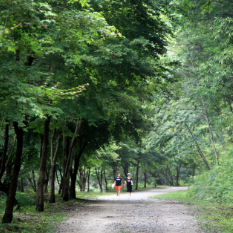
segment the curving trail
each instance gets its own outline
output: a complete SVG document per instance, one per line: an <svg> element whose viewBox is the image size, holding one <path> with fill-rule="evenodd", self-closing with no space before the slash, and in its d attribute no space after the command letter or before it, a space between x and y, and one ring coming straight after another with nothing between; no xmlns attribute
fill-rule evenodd
<svg viewBox="0 0 233 233"><path fill-rule="evenodd" d="M200 233L204 232L199 227L195 218L192 214L188 206L177 203L178 202L165 201L157 199L151 199L150 196L187 189L186 187L170 187L172 188L153 189L148 191L138 192L133 192L131 196L123 193L119 198L115 195L105 196L100 197L96 200L91 201L90 204L80 207L71 213L69 219L58 226L57 231L58 233L62 232L71 233L69 232L92 233L129 233L140 232L151 233L149 232L163 233L167 232L174 233L192 233L196 232Z"/></svg>

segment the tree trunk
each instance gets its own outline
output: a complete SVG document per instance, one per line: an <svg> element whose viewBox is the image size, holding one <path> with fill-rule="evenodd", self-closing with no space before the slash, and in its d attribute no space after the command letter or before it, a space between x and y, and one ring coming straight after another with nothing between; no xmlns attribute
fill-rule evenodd
<svg viewBox="0 0 233 233"><path fill-rule="evenodd" d="M144 173L144 188L146 188L147 176L146 170Z"/></svg>
<svg viewBox="0 0 233 233"><path fill-rule="evenodd" d="M101 184L101 194L103 190L103 170L101 168L101 178L100 176Z"/></svg>
<svg viewBox="0 0 233 233"><path fill-rule="evenodd" d="M103 175L98 173L100 172L96 169L98 168L95 168L96 172L96 176L98 181L101 193L102 193L102 182L101 177ZM101 168L101 172L102 174L102 169Z"/></svg>
<svg viewBox="0 0 233 233"><path fill-rule="evenodd" d="M90 190L90 169L89 167L88 176L88 193Z"/></svg>
<svg viewBox="0 0 233 233"><path fill-rule="evenodd" d="M62 162L62 169L63 175L60 170L61 182L59 189L59 194L62 194L63 197L63 183L64 183L63 179L65 171L66 159L66 154L67 154L67 157L68 157L68 153L67 153L66 152L66 138L64 134L63 137L63 147ZM68 138L67 139L68 141ZM68 143L67 144L68 146Z"/></svg>
<svg viewBox="0 0 233 233"><path fill-rule="evenodd" d="M9 139L9 123L6 119L6 124L5 128L4 139L5 139L4 144L3 151L0 162L0 181L4 173L5 169L7 154L8 145Z"/></svg>
<svg viewBox="0 0 233 233"><path fill-rule="evenodd" d="M105 185L106 189L105 187L106 193L108 190L108 184L106 174L104 169L104 173Z"/></svg>
<svg viewBox="0 0 233 233"><path fill-rule="evenodd" d="M176 178L176 186L180 186L179 185L180 171L181 165L178 167L176 167L176 173L177 171Z"/></svg>
<svg viewBox="0 0 233 233"><path fill-rule="evenodd" d="M76 197L76 193L75 189L76 183L76 178L79 166L79 163L81 156L85 149L87 145L86 142L80 150L78 154L75 159L75 162L73 172L71 175L71 181L70 196L71 199L75 199Z"/></svg>
<svg viewBox="0 0 233 233"><path fill-rule="evenodd" d="M186 123L185 125L189 132L192 138L193 139L194 139L196 146L197 149L199 154L201 157L206 166L207 169L210 170L210 167L204 155L201 150L201 148L200 148L198 143L194 137L194 136L191 130Z"/></svg>
<svg viewBox="0 0 233 233"><path fill-rule="evenodd" d="M40 167L39 176L37 184L37 196L36 207L36 211L43 212L44 210L44 192L43 194L44 188L44 183L46 172L47 153L47 151L49 140L49 128L51 116L47 116L47 117L44 123L44 134L42 151L41 156L41 162Z"/></svg>
<svg viewBox="0 0 233 233"><path fill-rule="evenodd" d="M78 137L77 134L79 133L81 125L81 120L78 120L76 126L75 132L70 145L69 150L68 158L67 159L65 169L63 176L63 199L64 201L68 201L69 197L69 180L71 176L72 172L72 167L74 151L76 142Z"/></svg>
<svg viewBox="0 0 233 233"><path fill-rule="evenodd" d="M49 175L49 169L47 170L46 168L44 183L44 193L48 193L48 189Z"/></svg>
<svg viewBox="0 0 233 233"><path fill-rule="evenodd" d="M76 174L75 176L72 172L71 176L71 180L70 191L69 198L71 199L75 199L76 197L76 179L77 181ZM82 191L82 184L80 184L80 191Z"/></svg>
<svg viewBox="0 0 233 233"><path fill-rule="evenodd" d="M136 183L135 190L138 190L138 183L139 169L139 160L136 167Z"/></svg>
<svg viewBox="0 0 233 233"><path fill-rule="evenodd" d="M22 177L21 179L21 183L20 192L23 193L24 193L24 182Z"/></svg>
<svg viewBox="0 0 233 233"><path fill-rule="evenodd" d="M113 162L113 179L114 181L117 176L117 163L115 162Z"/></svg>
<svg viewBox="0 0 233 233"><path fill-rule="evenodd" d="M167 185L167 168L165 168L165 185Z"/></svg>
<svg viewBox="0 0 233 233"><path fill-rule="evenodd" d="M57 141L55 152L54 154L53 143L54 141L55 129L51 138L51 166L49 182L50 187L49 196L49 203L55 203L55 190L54 186L55 180L56 162L59 149L60 145L61 136L61 132L59 129Z"/></svg>
<svg viewBox="0 0 233 233"><path fill-rule="evenodd" d="M167 165L167 171L168 171L170 175L170 179L168 179L168 180L171 186L172 185L173 187L174 183L173 176L169 168L168 167Z"/></svg>
<svg viewBox="0 0 233 233"><path fill-rule="evenodd" d="M13 172L12 170L11 180L8 197L7 198L5 213L2 220L2 223L10 223L12 220L13 214L13 210L15 199L15 197L17 186L18 177L21 165L21 160L23 148L23 137L24 133L22 128L19 127L17 122L14 122L13 124L17 139L17 146L15 158Z"/></svg>
<svg viewBox="0 0 233 233"><path fill-rule="evenodd" d="M214 151L216 163L217 166L219 166L218 156L214 141L213 134L210 124L209 117L206 109L205 104L202 97L201 97L203 109L204 110L206 122L207 122L210 135L211 143Z"/></svg>
<svg viewBox="0 0 233 233"><path fill-rule="evenodd" d="M17 140L17 135L14 140L13 146L12 147L11 152L6 163L5 167L6 175L5 173L5 178L3 184L4 187L8 190L10 185L11 177L12 173L12 169L14 164L12 160L15 145ZM9 192L7 191L7 196Z"/></svg>
<svg viewBox="0 0 233 233"><path fill-rule="evenodd" d="M127 166L122 165L124 172L125 177L127 177L128 170L128 166L126 165Z"/></svg>

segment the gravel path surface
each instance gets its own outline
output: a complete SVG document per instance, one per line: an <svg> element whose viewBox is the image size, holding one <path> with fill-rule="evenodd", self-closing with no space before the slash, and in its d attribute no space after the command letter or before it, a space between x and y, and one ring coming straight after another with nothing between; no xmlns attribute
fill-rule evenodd
<svg viewBox="0 0 233 233"><path fill-rule="evenodd" d="M79 207L75 211L71 211L69 219L61 224L58 228L57 232L64 232L71 233L69 232L92 233L124 233L149 232L163 233L167 232L174 233L192 233L196 232L200 233L204 232L199 227L196 220L188 206L175 202L149 198L149 196L158 195L165 193L188 189L185 187L172 187L170 188L156 189L140 192L133 192L131 196L124 194L119 196L113 195L100 197L96 200L91 201L90 204Z"/></svg>

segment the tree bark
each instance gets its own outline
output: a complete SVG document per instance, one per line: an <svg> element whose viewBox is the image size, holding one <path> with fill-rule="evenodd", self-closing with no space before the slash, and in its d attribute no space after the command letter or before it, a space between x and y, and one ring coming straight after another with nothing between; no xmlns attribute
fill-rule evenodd
<svg viewBox="0 0 233 233"><path fill-rule="evenodd" d="M19 127L17 122L14 122L13 124L17 139L17 146L15 158L14 165L11 177L11 181L10 185L9 192L7 199L5 213L2 220L2 223L9 223L12 221L13 215L13 210L15 199L15 197L17 186L18 177L21 165L21 160L23 149L23 138L24 134L23 129Z"/></svg>
<svg viewBox="0 0 233 233"><path fill-rule="evenodd" d="M44 183L44 193L48 193L48 189L49 175L49 167L48 170L46 168Z"/></svg>
<svg viewBox="0 0 233 233"><path fill-rule="evenodd" d="M139 169L139 162L140 164L139 160L136 167L136 184L135 189L138 190L138 183Z"/></svg>
<svg viewBox="0 0 233 233"><path fill-rule="evenodd" d="M101 171L100 170L101 174L100 175L97 169L98 168L95 168L96 172L96 176L98 181L101 193L102 193L102 178L101 180L102 176L101 178L102 175L102 168Z"/></svg>
<svg viewBox="0 0 233 233"><path fill-rule="evenodd" d="M165 185L167 185L167 168L165 168L165 174L164 172L165 180Z"/></svg>
<svg viewBox="0 0 233 233"><path fill-rule="evenodd" d="M108 191L108 184L106 174L104 169L104 174L105 184L105 188L106 186L105 190Z"/></svg>
<svg viewBox="0 0 233 233"><path fill-rule="evenodd" d="M72 172L72 168L73 158L75 146L78 136L77 134L79 133L81 125L81 120L78 120L77 122L75 131L69 148L69 152L65 167L65 170L63 176L63 199L64 201L68 201L69 197L69 180L71 176Z"/></svg>
<svg viewBox="0 0 233 233"><path fill-rule="evenodd" d="M55 131L57 130L54 130L51 139L51 166L49 182L50 189L49 190L49 203L55 203L55 190L54 186L55 178L56 162L59 149L60 145L61 136L61 132L59 129L57 141L55 152L54 154L54 151L53 146Z"/></svg>
<svg viewBox="0 0 233 233"><path fill-rule="evenodd" d="M41 162L40 167L39 176L37 184L37 198L36 207L36 211L43 212L44 210L44 192L43 194L44 188L44 183L46 172L47 153L47 151L49 140L49 128L51 116L47 116L44 123L44 131L43 144L41 156Z"/></svg>
<svg viewBox="0 0 233 233"><path fill-rule="evenodd" d="M20 191L22 193L24 193L24 182L23 178L21 178L21 182Z"/></svg>
<svg viewBox="0 0 233 233"><path fill-rule="evenodd" d="M176 186L179 186L180 170L181 166L181 164L177 167L176 168L176 173L177 171L176 178Z"/></svg>
<svg viewBox="0 0 233 233"><path fill-rule="evenodd" d="M117 163L115 162L113 162L113 179L114 181L117 176Z"/></svg>
<svg viewBox="0 0 233 233"><path fill-rule="evenodd" d="M144 172L144 188L146 188L147 176L147 174L145 170Z"/></svg>
<svg viewBox="0 0 233 233"><path fill-rule="evenodd" d="M5 140L4 143L3 151L0 162L0 181L4 173L5 169L7 154L8 145L9 139L9 123L6 119L6 123L4 136Z"/></svg>
<svg viewBox="0 0 233 233"><path fill-rule="evenodd" d="M80 159L87 145L86 142L80 150L78 154L75 159L75 162L73 172L71 175L71 182L70 193L70 197L71 199L75 199L76 197L76 193L75 189L76 183L76 179L79 166Z"/></svg>
<svg viewBox="0 0 233 233"><path fill-rule="evenodd" d="M88 193L90 190L90 169L89 167L88 176Z"/></svg>

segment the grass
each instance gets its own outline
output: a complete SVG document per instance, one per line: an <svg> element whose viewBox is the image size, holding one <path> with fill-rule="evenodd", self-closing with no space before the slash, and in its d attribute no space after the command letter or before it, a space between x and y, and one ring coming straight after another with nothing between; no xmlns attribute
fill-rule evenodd
<svg viewBox="0 0 233 233"><path fill-rule="evenodd" d="M24 205L18 209L15 208L13 216L13 221L9 224L4 224L0 223L0 232L8 233L9 232L16 232L27 233L31 232L40 233L51 233L55 232L54 226L58 223L64 220L71 211L77 209L79 205L84 205L88 201L79 199L73 200L68 201L70 202L64 202L60 196L56 196L56 203L52 204L48 204L48 197L49 196L45 195L45 212L36 212L35 208L34 201L32 206L32 201L35 197L35 195L30 195L23 194L23 196L28 198L30 204L24 203ZM2 219L5 207L6 196L0 196L0 220Z"/></svg>
<svg viewBox="0 0 233 233"><path fill-rule="evenodd" d="M175 191L177 192L172 192L160 195L157 195L150 197L153 198L167 200L176 200L182 203L186 203L190 202L190 198L187 194L189 193L186 191Z"/></svg>
<svg viewBox="0 0 233 233"><path fill-rule="evenodd" d="M214 203L199 201L195 200L192 196L191 197L188 191L179 191L175 192L171 192L166 194L158 195L151 197L152 198L167 200L177 201L184 204L191 204L194 212L198 220L201 227L205 232L218 233L232 233L233 231L233 204L227 205L222 205Z"/></svg>

